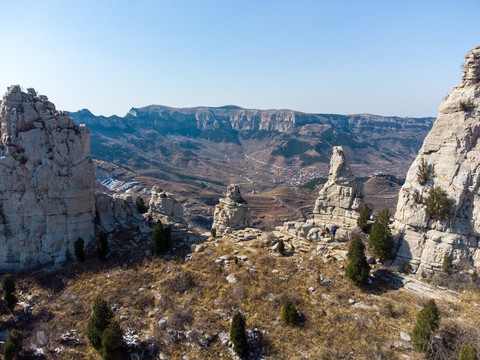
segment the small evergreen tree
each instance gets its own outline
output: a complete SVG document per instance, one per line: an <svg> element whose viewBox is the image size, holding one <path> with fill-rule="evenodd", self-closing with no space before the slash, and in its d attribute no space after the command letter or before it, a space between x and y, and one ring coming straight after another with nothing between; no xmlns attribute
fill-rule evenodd
<svg viewBox="0 0 480 360"><path fill-rule="evenodd" d="M97 253L99 258L103 263L106 259L106 257L109 251L109 248L107 238L107 234L104 232L100 232L97 237Z"/></svg>
<svg viewBox="0 0 480 360"><path fill-rule="evenodd" d="M245 317L238 311L234 316L232 320L231 328L230 333L230 338L233 344L235 353L239 356L242 357L246 355L248 350L248 346L247 341L245 329L246 325Z"/></svg>
<svg viewBox="0 0 480 360"><path fill-rule="evenodd" d="M360 229L364 232L366 232L368 229L368 221L370 217L371 213L369 209L366 204L363 204L360 211L359 217L357 220L357 224Z"/></svg>
<svg viewBox="0 0 480 360"><path fill-rule="evenodd" d="M144 200L141 196L137 196L136 199L136 206L139 213L142 214L146 213L148 211L148 207L145 205Z"/></svg>
<svg viewBox="0 0 480 360"><path fill-rule="evenodd" d="M417 179L419 183L419 184L423 186L433 175L433 171L432 171L431 167L424 158L421 158L421 161L419 167L417 171Z"/></svg>
<svg viewBox="0 0 480 360"><path fill-rule="evenodd" d="M8 334L7 338L4 344L4 349L3 353L4 357L4 360L11 360L15 359L18 354L22 351L22 346L23 336L22 332L15 329L12 329Z"/></svg>
<svg viewBox="0 0 480 360"><path fill-rule="evenodd" d="M462 347L459 354L459 360L478 360L478 356L477 351L475 347L470 345L468 345L463 347Z"/></svg>
<svg viewBox="0 0 480 360"><path fill-rule="evenodd" d="M99 352L103 360L116 360L122 358L121 349L123 338L123 332L120 327L117 321L111 321L103 332L101 336L101 347Z"/></svg>
<svg viewBox="0 0 480 360"><path fill-rule="evenodd" d="M277 244L277 249L279 253L283 256L284 256L285 250L285 245L283 240L279 240Z"/></svg>
<svg viewBox="0 0 480 360"><path fill-rule="evenodd" d="M113 312L108 306L107 302L99 297L95 299L93 307L93 312L88 322L87 327L87 337L90 343L96 350L100 350L102 343L102 335L105 330L113 317Z"/></svg>
<svg viewBox="0 0 480 360"><path fill-rule="evenodd" d="M445 253L443 258L442 267L443 272L444 272L448 274L450 273L451 265L452 265L452 261L450 257L447 253Z"/></svg>
<svg viewBox="0 0 480 360"><path fill-rule="evenodd" d="M74 246L74 251L75 255L80 262L83 262L85 259L84 245L84 241L82 238L79 238L75 241Z"/></svg>
<svg viewBox="0 0 480 360"><path fill-rule="evenodd" d="M434 220L443 220L453 215L450 209L453 204L453 200L448 198L447 194L444 190L437 186L433 186L430 190L428 196L425 203L425 207L430 216Z"/></svg>
<svg viewBox="0 0 480 360"><path fill-rule="evenodd" d="M372 227L372 230L369 235L369 244L374 251L375 255L382 260L388 259L391 257L394 246L394 240L389 226L390 216L388 206L379 213Z"/></svg>
<svg viewBox="0 0 480 360"><path fill-rule="evenodd" d="M299 319L299 315L297 310L293 302L289 300L285 300L282 310L282 318L286 325L298 325Z"/></svg>
<svg viewBox="0 0 480 360"><path fill-rule="evenodd" d="M167 242L167 246L169 249L172 245L172 227L173 226L169 225L164 229L166 241Z"/></svg>
<svg viewBox="0 0 480 360"><path fill-rule="evenodd" d="M156 225L152 234L153 245L153 249L155 254L158 255L164 254L170 248L170 244L169 240L167 236L169 232L168 230L164 229L162 224L159 220Z"/></svg>
<svg viewBox="0 0 480 360"><path fill-rule="evenodd" d="M414 326L412 334L412 344L415 350L419 352L426 352L428 348L431 337L434 331L436 331L439 325L439 318L440 320L438 309L434 300L432 299L427 302L425 306L418 315L417 320Z"/></svg>
<svg viewBox="0 0 480 360"><path fill-rule="evenodd" d="M17 304L18 300L14 293L16 288L15 285L13 278L9 273L5 274L2 280L2 289L4 293L4 299L6 302L8 309L12 312L16 304Z"/></svg>
<svg viewBox="0 0 480 360"><path fill-rule="evenodd" d="M356 285L363 285L367 283L369 278L370 266L367 261L365 254L365 246L361 240L359 236L355 236L353 240L351 241L347 255L348 260L348 264L346 268L346 276Z"/></svg>
<svg viewBox="0 0 480 360"><path fill-rule="evenodd" d="M213 228L211 230L211 235L214 239L216 236L216 230L217 229Z"/></svg>

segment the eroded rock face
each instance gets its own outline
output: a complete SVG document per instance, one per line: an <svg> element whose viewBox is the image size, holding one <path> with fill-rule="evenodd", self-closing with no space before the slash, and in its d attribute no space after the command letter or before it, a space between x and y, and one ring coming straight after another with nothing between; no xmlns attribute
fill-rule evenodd
<svg viewBox="0 0 480 360"><path fill-rule="evenodd" d="M328 180L320 191L313 212L315 220L320 223L332 223L341 227L350 225L355 226L358 218L360 209L363 203L362 187L356 182L355 177L347 160L346 159L341 146L334 146L330 164L330 168Z"/></svg>
<svg viewBox="0 0 480 360"><path fill-rule="evenodd" d="M183 219L183 206L173 198L173 195L162 190L158 186L153 186L151 190L151 198L150 198L148 214L151 215L154 220L159 220L163 223L181 223Z"/></svg>
<svg viewBox="0 0 480 360"><path fill-rule="evenodd" d="M440 105L438 117L407 174L406 181L400 192L394 225L398 232L399 247L395 262L401 268L407 260L412 265L413 271L418 274L440 270L442 265L444 254L450 255L454 265L464 261L480 268L480 250L479 246L480 226L480 141L480 45L467 54L461 83L455 86ZM453 216L443 220L434 220L426 210L424 204L433 186L440 187L454 203L450 208ZM433 175L423 186L419 181L417 174L422 161L427 163L433 171Z"/></svg>
<svg viewBox="0 0 480 360"><path fill-rule="evenodd" d="M234 230L242 229L252 226L252 222L248 203L242 197L238 186L233 184L232 184L227 187L227 193L225 198L219 198L219 204L215 205L214 219L212 227L216 229L217 233L228 233Z"/></svg>
<svg viewBox="0 0 480 360"><path fill-rule="evenodd" d="M82 237L87 244L94 236L95 201L94 196L94 173L90 150L90 134L85 126L77 126L66 112L56 110L54 105L44 96L38 96L32 88L26 93L22 92L19 86L10 86L0 105L0 269L21 269L61 263L66 259L67 253L73 254L73 244L78 237Z"/></svg>
<svg viewBox="0 0 480 360"><path fill-rule="evenodd" d="M105 231L109 233L122 228L134 229L138 229L143 232L148 232L146 221L143 215L139 213L135 202L133 198L130 194L115 194L111 195L104 193L95 193L96 199L98 219L99 223Z"/></svg>

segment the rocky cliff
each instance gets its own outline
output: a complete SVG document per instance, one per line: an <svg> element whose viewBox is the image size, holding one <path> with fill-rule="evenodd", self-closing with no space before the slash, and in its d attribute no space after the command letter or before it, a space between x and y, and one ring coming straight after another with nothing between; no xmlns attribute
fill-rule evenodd
<svg viewBox="0 0 480 360"><path fill-rule="evenodd" d="M408 260L416 273L431 272L441 269L444 256L449 256L455 264L465 263L480 267L480 149L480 45L467 54L461 83L455 86L440 105L438 117L408 172L405 183L400 192L395 218L395 225L400 243L395 263L401 267ZM431 207L427 211L427 204L432 204L436 197L437 209ZM438 210L444 210L442 215Z"/></svg>
<svg viewBox="0 0 480 360"><path fill-rule="evenodd" d="M90 137L87 129L84 125L77 126L66 112L56 110L54 105L44 96L38 96L32 88L26 93L22 92L19 86L11 86L0 105L0 269L12 269L29 268L47 264L51 265L63 262L68 254L73 254L73 244L78 237L82 237L87 244L93 238L95 210L93 165L90 155Z"/></svg>
<svg viewBox="0 0 480 360"><path fill-rule="evenodd" d="M319 196L316 201L313 213L316 221L322 223L333 223L340 227L351 226L355 226L363 200L362 186L357 183L353 172L343 152L343 148L339 146L334 146L330 164L330 168L328 180L320 191Z"/></svg>
<svg viewBox="0 0 480 360"><path fill-rule="evenodd" d="M218 205L215 206L214 219L212 228L215 228L219 234L232 232L230 231L241 229L252 226L252 221L250 216L250 212L248 204L246 200L244 200L237 185L232 184L227 187L227 192L225 198L221 198Z"/></svg>

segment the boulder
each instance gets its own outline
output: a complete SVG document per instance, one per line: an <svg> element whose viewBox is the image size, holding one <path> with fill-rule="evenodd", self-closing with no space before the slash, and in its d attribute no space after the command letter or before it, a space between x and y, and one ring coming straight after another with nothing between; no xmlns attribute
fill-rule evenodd
<svg viewBox="0 0 480 360"><path fill-rule="evenodd" d="M252 220L251 220L249 207L247 201L243 199L240 193L239 186L232 184L227 187L227 193L225 198L219 198L219 204L215 205L214 218L212 228L216 229L217 233L229 233L234 230L237 230L252 226Z"/></svg>
<svg viewBox="0 0 480 360"><path fill-rule="evenodd" d="M163 223L169 223L171 222L178 223L182 222L183 214L183 206L173 198L173 195L162 190L157 186L153 186L151 190L151 198L150 198L148 214L151 215L154 220L159 220Z"/></svg>
<svg viewBox="0 0 480 360"><path fill-rule="evenodd" d="M394 224L397 234L398 249L394 264L402 268L407 261L411 264L413 273L429 273L441 270L444 254L450 256L454 265L462 263L480 267L480 144L479 140L480 134L479 118L480 114L480 45L467 54L461 83L453 88L440 105L439 114L431 130L425 139L422 147L407 174L405 183L400 191ZM452 215L443 219L434 216L426 210L425 203L433 186L443 190L452 203L448 210ZM422 173L421 168L429 170L429 175L422 180L417 174Z"/></svg>
<svg viewBox="0 0 480 360"><path fill-rule="evenodd" d="M94 172L90 149L90 134L84 125L76 125L66 112L56 110L54 105L44 96L38 96L32 88L26 93L22 92L19 86L10 86L0 105L0 270L32 268L63 263L69 254L73 254L74 242L81 236L87 245L94 237L95 200L94 195Z"/></svg>

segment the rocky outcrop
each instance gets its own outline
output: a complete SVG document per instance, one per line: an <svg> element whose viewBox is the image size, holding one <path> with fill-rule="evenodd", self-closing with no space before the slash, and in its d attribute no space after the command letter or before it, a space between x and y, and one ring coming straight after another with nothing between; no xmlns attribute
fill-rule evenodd
<svg viewBox="0 0 480 360"><path fill-rule="evenodd" d="M225 198L219 198L219 204L215 205L214 218L212 228L216 229L217 233L229 233L234 230L237 230L252 226L252 220L251 220L249 207L247 201L242 198L239 188L237 185L232 184L227 187L227 192Z"/></svg>
<svg viewBox="0 0 480 360"><path fill-rule="evenodd" d="M130 194L116 194L110 195L106 193L96 193L96 202L99 225L103 228L103 230L109 233L125 228L134 230L138 229L142 232L149 232L145 217L139 213L135 202L133 198Z"/></svg>
<svg viewBox="0 0 480 360"><path fill-rule="evenodd" d="M11 86L0 105L0 269L14 269L31 268L43 265L54 265L64 261L68 253L73 254L73 244L77 238L82 237L87 244L94 236L95 201L94 196L94 172L90 152L90 134L85 126L77 126L66 112L56 110L54 105L44 96L38 96L32 88L26 93L22 92L19 86Z"/></svg>
<svg viewBox="0 0 480 360"><path fill-rule="evenodd" d="M319 196L316 201L313 213L316 223L331 223L341 227L356 226L356 221L358 218L360 209L363 203L363 199L362 186L357 183L351 167L346 159L341 146L334 146L330 163L330 167L328 180L320 191Z"/></svg>
<svg viewBox="0 0 480 360"><path fill-rule="evenodd" d="M438 117L407 174L406 181L400 192L394 225L398 233L399 248L394 262L401 268L405 262L410 262L413 272L420 273L441 270L444 255L449 255L454 264L469 263L480 268L480 188L480 126L479 122L480 110L480 45L466 55L462 82L449 93L440 106ZM448 210L453 215L444 219L436 219L426 209L425 203L429 197L430 191L434 186L443 190L452 203ZM421 180L418 175L422 167L423 173L428 175L425 170L430 169L430 175Z"/></svg>
<svg viewBox="0 0 480 360"><path fill-rule="evenodd" d="M151 198L150 198L148 214L151 215L154 220L159 220L163 223L181 223L183 220L183 206L173 198L173 195L162 190L157 186L153 186L151 190Z"/></svg>

